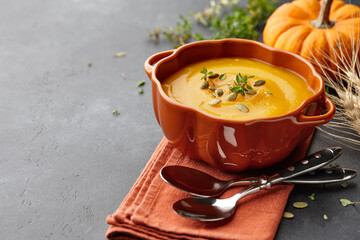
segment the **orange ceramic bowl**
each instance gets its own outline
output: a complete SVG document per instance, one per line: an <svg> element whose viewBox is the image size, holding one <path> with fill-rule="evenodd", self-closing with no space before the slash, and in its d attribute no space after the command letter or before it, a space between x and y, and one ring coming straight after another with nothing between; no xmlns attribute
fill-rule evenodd
<svg viewBox="0 0 360 240"><path fill-rule="evenodd" d="M298 55L285 51L276 49L255 41L238 39L225 39L223 40L213 40L194 42L183 46L177 49L158 53L147 59L145 63L145 70L152 83L153 106L156 118L169 142L181 151L194 159L202 160L219 169L229 171L240 171L263 168L279 162L288 156L297 145L304 142L311 134L315 126L327 123L332 119L335 113L335 107L331 100L325 96L323 80L310 63ZM162 89L161 82L186 65L196 62L221 57L236 57L256 59L294 72L303 77L315 94L304 101L296 110L280 116L242 120L227 119L215 116L177 102L169 97ZM320 114L327 109L326 114Z"/></svg>

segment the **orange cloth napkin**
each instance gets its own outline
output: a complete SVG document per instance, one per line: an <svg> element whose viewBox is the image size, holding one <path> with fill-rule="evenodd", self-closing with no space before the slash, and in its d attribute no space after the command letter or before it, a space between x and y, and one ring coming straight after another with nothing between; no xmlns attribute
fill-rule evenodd
<svg viewBox="0 0 360 240"><path fill-rule="evenodd" d="M170 165L181 165L199 169L221 179L230 179L240 175L221 172L200 161L190 159L179 152L164 138L160 143L138 179L120 206L113 215L108 215L107 222L110 226L106 234L107 238L112 239L214 239L273 239L282 216L282 214L293 185L277 185L268 190L264 190L240 200L234 216L229 219L217 222L202 222L181 217L172 210L172 205L175 201L191 196L164 182L158 174L162 167ZM305 156L311 137L305 143L295 149L291 157L297 160ZM241 189L234 188L225 192L221 198L231 196Z"/></svg>

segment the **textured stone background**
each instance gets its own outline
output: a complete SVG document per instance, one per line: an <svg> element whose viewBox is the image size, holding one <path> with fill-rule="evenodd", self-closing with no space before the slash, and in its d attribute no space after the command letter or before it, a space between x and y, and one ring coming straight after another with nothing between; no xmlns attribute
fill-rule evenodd
<svg viewBox="0 0 360 240"><path fill-rule="evenodd" d="M2 0L0 6L0 199L0 239L103 239L107 228L105 220L107 215L113 213L124 198L139 175L163 135L153 115L150 84L143 69L144 60L154 53L172 48L172 44L163 41L158 45L153 44L148 38L146 29L153 29L164 24L174 26L179 14L187 15L190 10L199 11L208 4L208 0L196 1L188 0L178 1L154 0L112 1L70 0L64 1L46 0ZM360 239L359 224L360 220L359 207L341 207L338 198L346 198L356 201L360 201L359 176L346 190L337 185L325 190L323 186L299 186L292 192L287 209L295 213L295 219L282 221L276 239ZM346 148L338 163L360 170L359 153ZM310 151L314 151L337 144L317 133ZM295 210L290 206L293 201L306 201L311 203L307 209ZM143 95L139 95L136 82L147 79ZM126 51L128 56L122 58L113 58L114 53ZM316 192L316 200L310 202L306 196ZM122 113L118 116L111 115L114 108ZM323 214L330 216L328 221L323 220ZM126 75L126 79L121 78L122 73ZM90 61L93 67L87 67Z"/></svg>

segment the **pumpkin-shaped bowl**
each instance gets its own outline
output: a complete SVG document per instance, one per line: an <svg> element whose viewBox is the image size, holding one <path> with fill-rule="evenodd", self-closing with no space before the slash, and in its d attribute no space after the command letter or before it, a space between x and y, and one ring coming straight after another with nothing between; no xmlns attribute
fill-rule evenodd
<svg viewBox="0 0 360 240"><path fill-rule="evenodd" d="M333 103L325 94L323 80L310 63L298 55L285 51L273 48L255 41L239 39L224 39L222 40L209 40L190 43L177 49L158 53L148 58L145 63L145 70L152 83L152 92L154 112L157 120L169 142L183 153L194 159L201 160L221 170L238 172L250 169L260 169L278 163L289 155L296 146L304 142L311 134L315 126L327 123L332 119L335 113L335 107ZM233 57L254 59L292 71L305 79L309 87L314 91L314 95L308 98L295 110L279 116L259 118L247 120L238 120L222 118L182 104L170 98L164 91L161 84L165 79L185 66L200 61L224 57Z"/></svg>

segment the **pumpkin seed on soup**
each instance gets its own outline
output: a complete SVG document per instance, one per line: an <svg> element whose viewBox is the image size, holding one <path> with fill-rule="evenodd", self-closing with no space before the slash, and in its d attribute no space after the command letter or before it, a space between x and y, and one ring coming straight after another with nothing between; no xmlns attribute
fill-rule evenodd
<svg viewBox="0 0 360 240"><path fill-rule="evenodd" d="M215 91L216 89L216 87L212 86L211 86L208 88L212 91Z"/></svg>
<svg viewBox="0 0 360 240"><path fill-rule="evenodd" d="M220 76L218 75L220 74L217 73L213 74L207 77L210 79L214 79Z"/></svg>
<svg viewBox="0 0 360 240"><path fill-rule="evenodd" d="M219 96L219 97L223 95L223 93L224 93L222 89L216 89L215 92L216 95Z"/></svg>
<svg viewBox="0 0 360 240"><path fill-rule="evenodd" d="M305 202L296 202L292 204L294 205L293 206L296 208L301 208L299 209L305 208L309 205Z"/></svg>
<svg viewBox="0 0 360 240"><path fill-rule="evenodd" d="M254 86L260 86L265 84L267 82L264 80L256 80L254 84Z"/></svg>
<svg viewBox="0 0 360 240"><path fill-rule="evenodd" d="M211 101L208 103L208 104L212 106L217 104L221 102L221 100L219 99L215 99Z"/></svg>
<svg viewBox="0 0 360 240"><path fill-rule="evenodd" d="M241 104L237 105L237 107L240 111L244 112L248 112L249 110L244 104Z"/></svg>
<svg viewBox="0 0 360 240"><path fill-rule="evenodd" d="M226 76L225 74L226 73L222 74L219 76L219 80L224 80Z"/></svg>
<svg viewBox="0 0 360 240"><path fill-rule="evenodd" d="M206 81L204 82L202 82L200 86L200 89L207 89L209 87L209 83Z"/></svg>
<svg viewBox="0 0 360 240"><path fill-rule="evenodd" d="M252 90L248 90L247 89L246 94L253 95L257 94L256 93L256 92Z"/></svg>
<svg viewBox="0 0 360 240"><path fill-rule="evenodd" d="M226 100L230 101L234 101L237 97L237 93L233 92L231 93L227 96Z"/></svg>

